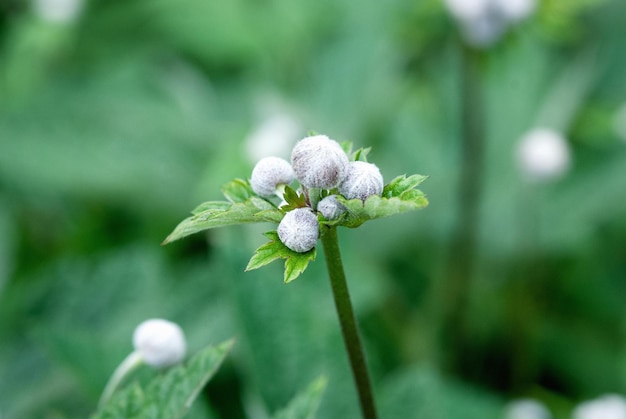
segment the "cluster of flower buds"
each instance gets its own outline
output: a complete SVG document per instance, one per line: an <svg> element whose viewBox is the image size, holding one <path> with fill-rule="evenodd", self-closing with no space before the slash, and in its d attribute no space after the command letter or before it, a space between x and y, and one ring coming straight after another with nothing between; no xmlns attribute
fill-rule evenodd
<svg viewBox="0 0 626 419"><path fill-rule="evenodd" d="M460 25L465 40L471 45L480 48L489 47L500 39L509 27L525 19L533 13L536 7L536 0L444 0L450 13Z"/></svg>
<svg viewBox="0 0 626 419"><path fill-rule="evenodd" d="M261 159L253 169L250 181L253 191L260 196L268 198L274 195L281 196L285 185L290 185L296 178L307 197L324 192L325 197L318 202L313 199L307 199L308 206L294 209L286 213L276 230L280 239L290 250L301 253L306 252L314 248L319 237L319 229L318 214L326 220L335 220L345 212L345 208L337 199L338 193L347 199L360 199L364 202L370 195L380 195L383 190L383 178L378 168L373 164L362 161L351 161L339 143L323 135L315 135L303 139L294 146L291 156L291 163L277 157L268 157Z"/></svg>

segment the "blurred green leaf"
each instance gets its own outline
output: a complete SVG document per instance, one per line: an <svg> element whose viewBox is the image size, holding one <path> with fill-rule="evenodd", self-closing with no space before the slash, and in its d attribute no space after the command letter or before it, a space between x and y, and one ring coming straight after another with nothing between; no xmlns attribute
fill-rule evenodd
<svg viewBox="0 0 626 419"><path fill-rule="evenodd" d="M470 386L450 381L429 367L416 367L412 368L406 368L386 381L381 392L380 403L381 418L417 418L440 419L500 419L503 415L503 404L494 396L486 392L475 389Z"/></svg>
<svg viewBox="0 0 626 419"><path fill-rule="evenodd" d="M327 384L327 379L324 377L320 377L312 383L310 385L306 390L299 394L291 401L287 407L275 413L272 417L272 419L313 419L315 415Z"/></svg>
<svg viewBox="0 0 626 419"><path fill-rule="evenodd" d="M122 418L134 418L173 419L183 417L189 409L191 405L202 389L215 373L233 346L234 341L230 340L215 346L209 346L194 356L183 366L176 367L157 377L143 389L136 383L119 392L98 412L91 419Z"/></svg>
<svg viewBox="0 0 626 419"><path fill-rule="evenodd" d="M307 252L301 253L296 252L286 247L280 240L276 231L271 231L264 234L272 241L261 246L257 249L246 267L246 271L257 269L266 265L278 259L285 259L284 283L288 283L292 281L302 274L307 267L309 262L315 260L316 252L315 248Z"/></svg>

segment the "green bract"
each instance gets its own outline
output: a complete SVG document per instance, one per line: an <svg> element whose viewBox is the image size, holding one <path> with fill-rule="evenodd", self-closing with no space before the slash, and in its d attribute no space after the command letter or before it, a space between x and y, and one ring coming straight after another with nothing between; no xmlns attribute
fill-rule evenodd
<svg viewBox="0 0 626 419"><path fill-rule="evenodd" d="M295 209L308 207L317 210L317 202L329 195L337 195L337 201L345 207L346 211L336 219L328 220L318 213L320 224L320 235L324 234L326 229L338 226L354 228L370 220L403 213L423 208L429 204L424 192L416 188L428 177L420 175L402 175L395 178L384 187L381 195L371 195L364 202L360 199L348 199L340 194L337 188L326 190L302 188L300 192L286 185L283 195L285 203L280 203L278 198L261 197L254 192L248 180L236 179L224 185L221 190L227 201L208 201L195 208L191 216L182 221L164 241L164 245L197 232L219 227L241 224L263 222L280 223L285 214ZM271 241L257 248L245 271L259 268L277 259L285 259L285 270L284 281L289 282L297 278L306 268L309 262L315 259L316 249L301 253L288 249L280 240L275 229L265 234ZM342 147L351 161L365 161L370 149L360 149L352 153L351 143L343 143Z"/></svg>

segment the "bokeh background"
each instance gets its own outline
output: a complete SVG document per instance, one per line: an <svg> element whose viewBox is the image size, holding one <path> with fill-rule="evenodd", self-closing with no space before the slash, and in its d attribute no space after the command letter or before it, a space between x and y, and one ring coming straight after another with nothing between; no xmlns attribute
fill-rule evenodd
<svg viewBox="0 0 626 419"><path fill-rule="evenodd" d="M406 172L431 176L422 186L432 204L423 211L371 222L358 229L340 231L346 269L373 376L378 406L384 418L503 418L510 401L531 398L545 404L555 418L568 418L578 403L609 393L626 394L626 107L626 3L622 0L541 0L534 14L487 48L470 48L442 2L435 0L348 1L238 0L90 0L86 2L2 0L0 7L0 417L5 418L69 418L89 416L112 371L130 350L132 330L144 318L161 317L178 322L187 334L191 351L236 336L236 349L196 403L191 418L266 418L322 374L330 380L317 417L358 418L358 408L321 255L297 281L283 285L280 262L246 274L243 268L271 225L239 226L199 234L161 248L160 241L200 202L221 198L219 186L235 177L248 177L256 160L266 155L289 156L291 145L311 130L373 148L370 156L387 180ZM515 158L522 135L536 127L552 128L568 139L572 164L559 178L530 182Z"/></svg>

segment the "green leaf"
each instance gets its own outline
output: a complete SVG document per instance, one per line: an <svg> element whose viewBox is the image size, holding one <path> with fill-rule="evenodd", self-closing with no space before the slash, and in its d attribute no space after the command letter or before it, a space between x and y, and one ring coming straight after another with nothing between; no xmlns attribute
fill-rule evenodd
<svg viewBox="0 0 626 419"><path fill-rule="evenodd" d="M365 222L373 219L385 217L424 208L429 204L424 193L420 190L414 188L424 181L427 177L419 175L413 175L409 177L400 176L391 181L383 190L382 196L375 195L371 196L364 202L359 199L348 200L338 195L338 199L347 209L347 213L339 224L351 228L357 227Z"/></svg>
<svg viewBox="0 0 626 419"><path fill-rule="evenodd" d="M213 228L247 223L264 222L280 222L283 216L282 212L269 202L261 198L254 196L250 196L247 200L226 205L220 204L213 204L203 211L197 212L193 215L182 221L166 239L161 243L164 245L192 234L205 230Z"/></svg>
<svg viewBox="0 0 626 419"><path fill-rule="evenodd" d="M320 377L309 385L309 387L303 392L299 394L291 401L287 407L275 413L272 417L272 419L313 419L316 413L327 384L327 379L324 377Z"/></svg>
<svg viewBox="0 0 626 419"><path fill-rule="evenodd" d="M231 202L223 201L208 201L197 206L191 213L195 215L204 212L212 210L218 211L222 211L226 210L230 208L232 204Z"/></svg>
<svg viewBox="0 0 626 419"><path fill-rule="evenodd" d="M340 145L346 154L349 156L352 154L353 144L351 141L342 141L340 144Z"/></svg>
<svg viewBox="0 0 626 419"><path fill-rule="evenodd" d="M371 151L371 147L367 147L369 148L361 148L354 152L351 156L350 160L353 161L362 161L367 162L367 156Z"/></svg>
<svg viewBox="0 0 626 419"><path fill-rule="evenodd" d="M283 198L288 204L281 207L282 212L287 212L297 208L302 208L307 206L306 197L303 193L298 194L294 189L288 186L285 186Z"/></svg>
<svg viewBox="0 0 626 419"><path fill-rule="evenodd" d="M215 373L233 346L235 340L230 340L215 346L210 346L201 351L189 360L185 365L173 368L155 378L143 390L136 382L118 393L98 412L92 416L92 419L134 418L169 419L174 419L183 417L202 389Z"/></svg>
<svg viewBox="0 0 626 419"><path fill-rule="evenodd" d="M223 194L230 202L235 203L241 203L246 201L250 198L256 195L252 189L248 181L241 179L235 179L221 186L221 190Z"/></svg>
<svg viewBox="0 0 626 419"><path fill-rule="evenodd" d="M271 241L259 247L255 252L249 262L245 270L248 271L260 268L278 259L285 259L284 283L291 282L304 272L309 262L315 260L316 254L316 249L314 248L308 252L300 253L294 251L285 246L280 240L276 231L271 231L264 234Z"/></svg>
<svg viewBox="0 0 626 419"><path fill-rule="evenodd" d="M420 185L424 181L429 177L415 174L408 177L405 175L399 176L392 180L389 184L384 187L382 195L383 197L390 198L396 196L400 196L404 192L408 190L413 189Z"/></svg>

